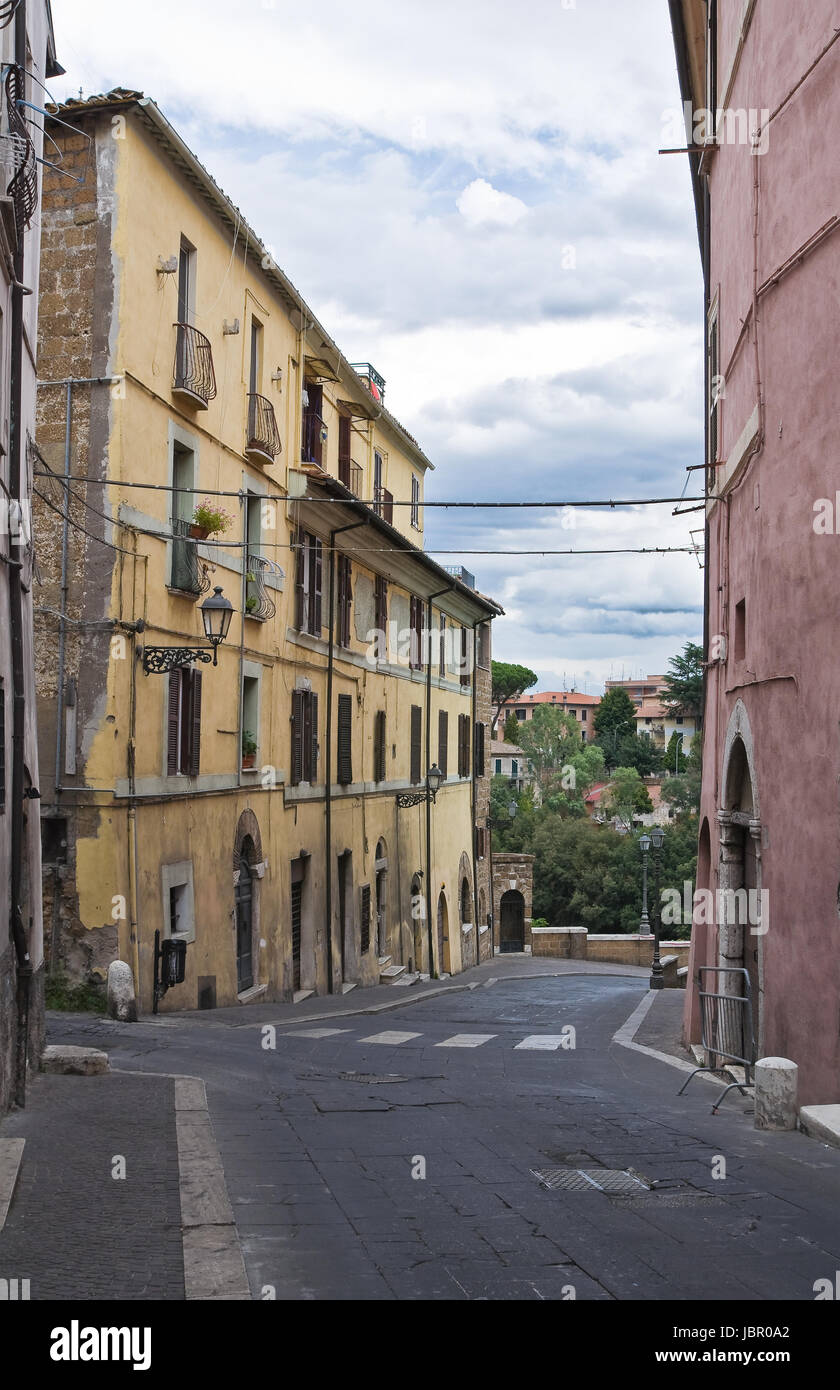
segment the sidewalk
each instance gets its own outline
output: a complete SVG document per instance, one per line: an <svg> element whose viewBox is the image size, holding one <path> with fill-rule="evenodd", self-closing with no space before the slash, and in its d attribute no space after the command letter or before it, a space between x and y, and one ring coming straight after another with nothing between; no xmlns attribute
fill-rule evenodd
<svg viewBox="0 0 840 1390"><path fill-rule="evenodd" d="M0 1124L0 1139L24 1138L24 1151L7 1219L0 1233L0 1278L29 1280L31 1300L147 1299L172 1300L184 1299L184 1269L173 1078L111 1073L99 1076L36 1075L30 1081L26 1109L8 1114ZM119 1155L125 1159L125 1178L112 1177Z"/></svg>

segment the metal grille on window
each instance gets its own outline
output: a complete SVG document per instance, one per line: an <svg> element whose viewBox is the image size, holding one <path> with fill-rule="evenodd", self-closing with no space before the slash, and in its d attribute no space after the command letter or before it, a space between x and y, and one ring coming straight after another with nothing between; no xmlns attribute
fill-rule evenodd
<svg viewBox="0 0 840 1390"><path fill-rule="evenodd" d="M360 937L360 950L363 955L369 950L370 944L371 900L371 892L370 885L362 885L361 892Z"/></svg>

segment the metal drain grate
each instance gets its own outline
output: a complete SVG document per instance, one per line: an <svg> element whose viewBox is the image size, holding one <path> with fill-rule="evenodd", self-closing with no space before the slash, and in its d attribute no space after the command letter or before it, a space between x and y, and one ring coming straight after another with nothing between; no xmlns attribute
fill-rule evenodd
<svg viewBox="0 0 840 1390"><path fill-rule="evenodd" d="M395 1074L380 1075L354 1072L341 1072L338 1079L366 1084L389 1084L403 1082L410 1079L406 1076Z"/></svg>
<svg viewBox="0 0 840 1390"><path fill-rule="evenodd" d="M608 1193L635 1193L651 1191L650 1185L642 1179L625 1170L558 1168L549 1168L540 1170L531 1170L532 1174L545 1186L551 1190L584 1191L598 1190Z"/></svg>

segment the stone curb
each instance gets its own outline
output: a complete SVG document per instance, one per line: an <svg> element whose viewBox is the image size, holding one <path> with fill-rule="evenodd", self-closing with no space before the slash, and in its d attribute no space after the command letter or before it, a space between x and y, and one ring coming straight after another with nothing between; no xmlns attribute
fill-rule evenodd
<svg viewBox="0 0 840 1390"><path fill-rule="evenodd" d="M0 1139L0 1231L2 1231L8 1214L20 1167L25 1143L23 1138Z"/></svg>
<svg viewBox="0 0 840 1390"><path fill-rule="evenodd" d="M215 1139L207 1103L205 1083L200 1077L175 1076L175 1103L182 1223L185 1293L186 1300L251 1300L251 1294L226 1185L222 1161Z"/></svg>

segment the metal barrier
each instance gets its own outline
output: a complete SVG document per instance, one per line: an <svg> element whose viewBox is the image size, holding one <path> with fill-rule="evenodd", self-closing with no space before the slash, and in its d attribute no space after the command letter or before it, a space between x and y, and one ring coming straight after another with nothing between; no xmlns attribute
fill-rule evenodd
<svg viewBox="0 0 840 1390"><path fill-rule="evenodd" d="M698 971L702 1026L702 1043L707 1059L706 1064L693 1070L677 1094L682 1094L693 1077L700 1072L719 1072L726 1061L744 1066L746 1080L729 1084L712 1108L714 1114L730 1090L737 1089L746 1095L746 1087L755 1087L751 1075L756 1059L750 978L746 969L729 967L699 967ZM719 976L737 976L738 980L733 982L741 992L733 994L718 992L721 982ZM706 977L710 977L708 984L718 989L707 987Z"/></svg>

